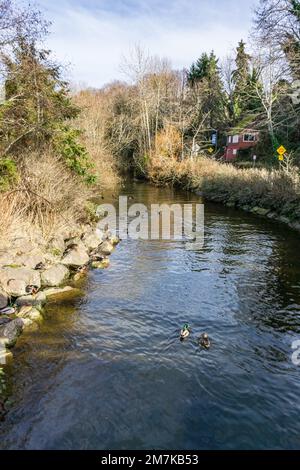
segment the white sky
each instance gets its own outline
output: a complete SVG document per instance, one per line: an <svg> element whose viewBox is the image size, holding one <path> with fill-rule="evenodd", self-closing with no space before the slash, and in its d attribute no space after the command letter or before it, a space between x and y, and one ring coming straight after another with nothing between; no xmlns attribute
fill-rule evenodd
<svg viewBox="0 0 300 470"><path fill-rule="evenodd" d="M97 87L116 79L124 79L120 67L122 56L127 55L136 43L148 49L152 54L170 58L174 68L188 67L205 51L209 52L213 49L221 59L235 47L240 39L247 40L257 0L104 0L37 0L47 18L52 21L51 35L47 44L53 51L57 59L65 64L70 64L68 71L68 78L77 83L83 82L87 85Z"/></svg>

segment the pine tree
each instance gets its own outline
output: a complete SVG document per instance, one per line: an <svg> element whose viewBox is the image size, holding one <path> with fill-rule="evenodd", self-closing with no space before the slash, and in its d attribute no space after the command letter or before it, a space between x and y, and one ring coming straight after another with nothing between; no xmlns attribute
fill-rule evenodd
<svg viewBox="0 0 300 470"><path fill-rule="evenodd" d="M235 62L236 64L236 70L233 71L232 76L232 80L235 88L233 96L234 104L234 119L239 119L248 107L249 93L249 85L251 80L250 73L250 56L246 52L245 48L246 44L241 40L238 45L237 49L237 54Z"/></svg>
<svg viewBox="0 0 300 470"><path fill-rule="evenodd" d="M26 143L33 149L51 140L58 124L76 116L78 111L73 105L69 97L67 84L60 77L59 68L51 64L49 60L49 52L44 50L38 51L34 44L20 41L14 49L14 57L8 56L2 58L6 68L5 93L6 100L1 107L1 132L10 150ZM4 153L8 152L3 148Z"/></svg>
<svg viewBox="0 0 300 470"><path fill-rule="evenodd" d="M45 50L39 50L34 43L23 38L19 38L18 42L14 45L12 53L8 55L2 54L2 62L5 67L5 99L0 105L0 135L1 139L0 150L2 159L8 155L17 156L24 154L24 151L36 151L42 154L45 148L51 148L62 157L69 167L82 176L88 182L93 182L94 176L90 171L92 167L85 149L77 142L78 132L66 122L76 117L80 110L73 104L69 95L68 84L60 78L60 68L50 62L49 58L50 52Z"/></svg>
<svg viewBox="0 0 300 470"><path fill-rule="evenodd" d="M214 128L218 128L223 125L226 115L225 96L218 60L214 52L212 51L209 56L207 53L203 53L199 59L191 67L188 74L188 84L196 94L201 107L201 112L197 119L201 120L204 114L208 114L209 118L209 127Z"/></svg>

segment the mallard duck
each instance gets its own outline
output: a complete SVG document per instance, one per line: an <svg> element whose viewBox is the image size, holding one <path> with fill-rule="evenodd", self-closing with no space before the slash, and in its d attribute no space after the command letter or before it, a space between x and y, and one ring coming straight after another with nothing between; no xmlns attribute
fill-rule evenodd
<svg viewBox="0 0 300 470"><path fill-rule="evenodd" d="M26 287L26 293L33 295L37 294L38 290L39 292L39 287L35 285L29 285L27 286Z"/></svg>
<svg viewBox="0 0 300 470"><path fill-rule="evenodd" d="M67 247L63 254L63 256L67 255L69 252L78 248L78 244L76 243L70 243Z"/></svg>
<svg viewBox="0 0 300 470"><path fill-rule="evenodd" d="M87 275L88 271L88 267L87 265L83 265L85 266L78 267L74 275L74 280L75 282L80 280L85 276Z"/></svg>
<svg viewBox="0 0 300 470"><path fill-rule="evenodd" d="M87 265L83 265L83 266L78 267L76 272L78 273L76 274L86 275L88 272L88 267Z"/></svg>
<svg viewBox="0 0 300 470"><path fill-rule="evenodd" d="M207 333L203 333L200 337L198 341L200 346L201 346L206 349L209 349L211 347L211 343Z"/></svg>
<svg viewBox="0 0 300 470"><path fill-rule="evenodd" d="M98 253L94 253L90 255L90 257L91 261L102 262L105 258L104 256Z"/></svg>
<svg viewBox="0 0 300 470"><path fill-rule="evenodd" d="M42 270L46 269L46 265L42 262L41 262L37 264L34 269L37 270Z"/></svg>
<svg viewBox="0 0 300 470"><path fill-rule="evenodd" d="M183 340L187 338L190 334L190 328L189 324L185 323L180 333L180 339Z"/></svg>

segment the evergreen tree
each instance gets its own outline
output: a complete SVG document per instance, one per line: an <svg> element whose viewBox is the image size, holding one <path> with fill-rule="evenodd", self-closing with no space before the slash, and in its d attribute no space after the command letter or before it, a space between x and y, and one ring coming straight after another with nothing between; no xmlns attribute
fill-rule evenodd
<svg viewBox="0 0 300 470"><path fill-rule="evenodd" d="M231 112L232 124L235 125L249 114L253 115L261 109L261 104L257 92L257 87L260 87L259 79L259 75L256 69L251 67L251 56L246 51L246 44L241 39L236 50L237 52L235 63L236 63L236 68L232 74L232 80L234 88L232 108Z"/></svg>
<svg viewBox="0 0 300 470"><path fill-rule="evenodd" d="M69 167L85 178L89 183L94 179L90 171L91 166L85 150L77 141L78 132L70 128L67 121L77 116L79 112L78 108L74 106L71 100L67 83L60 78L60 68L50 62L49 51L38 49L34 43L23 38L19 38L11 53L6 55L2 54L2 62L5 67L5 99L0 105L0 131L1 141L0 148L2 159L10 154L18 157L26 151L37 151L42 152L47 147L52 148L64 158Z"/></svg>
<svg viewBox="0 0 300 470"><path fill-rule="evenodd" d="M246 52L245 47L245 43L241 40L237 48L237 54L235 62L236 64L236 70L233 71L232 75L232 79L234 86L234 93L233 97L234 101L234 119L239 118L243 112L247 109L248 94L249 90L250 74L250 56Z"/></svg>
<svg viewBox="0 0 300 470"><path fill-rule="evenodd" d="M226 115L226 103L224 89L221 77L220 69L218 65L218 60L213 51L208 55L207 53L203 53L199 59L191 67L188 73L188 83L191 89L196 93L198 104L200 104L200 112L198 116L199 122L203 117L203 115L208 114L208 126L211 128L218 128L223 125Z"/></svg>
<svg viewBox="0 0 300 470"><path fill-rule="evenodd" d="M76 116L78 111L72 104L68 94L68 88L66 83L60 79L59 68L49 63L49 51L38 51L34 44L29 44L25 41L20 41L14 49L13 57L7 56L1 58L6 68L5 93L5 101L1 107L1 131L10 149L15 145L24 145L25 141L33 149L52 139L58 124Z"/></svg>
<svg viewBox="0 0 300 470"><path fill-rule="evenodd" d="M204 78L208 78L209 74L210 66L210 58L208 54L207 53L203 53L199 59L193 64L192 65L188 74L188 83L193 86Z"/></svg>

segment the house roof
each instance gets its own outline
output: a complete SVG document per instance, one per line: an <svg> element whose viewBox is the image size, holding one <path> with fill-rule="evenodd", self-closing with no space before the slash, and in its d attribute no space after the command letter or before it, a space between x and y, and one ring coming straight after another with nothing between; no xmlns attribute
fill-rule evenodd
<svg viewBox="0 0 300 470"><path fill-rule="evenodd" d="M228 136L234 135L238 135L248 133L259 133L260 131L256 129L244 128L237 128L236 126L236 128L229 130L227 133Z"/></svg>

